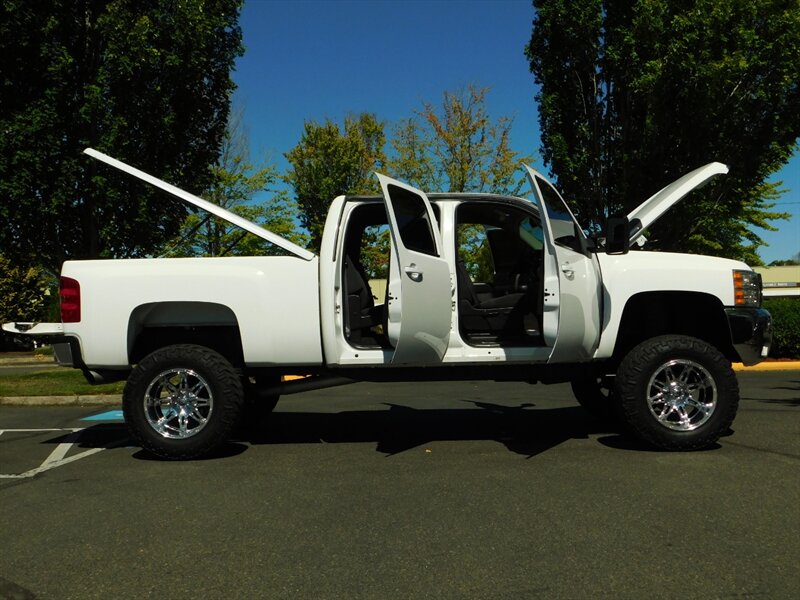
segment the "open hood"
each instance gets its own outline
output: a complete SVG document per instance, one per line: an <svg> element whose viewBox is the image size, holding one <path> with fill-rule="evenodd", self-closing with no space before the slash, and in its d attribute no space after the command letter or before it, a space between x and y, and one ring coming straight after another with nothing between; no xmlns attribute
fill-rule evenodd
<svg viewBox="0 0 800 600"><path fill-rule="evenodd" d="M660 190L627 215L630 222L629 237L631 243L641 236L641 232L651 225L676 203L690 192L701 187L715 176L728 173L728 166L718 162L713 162L688 173Z"/></svg>
<svg viewBox="0 0 800 600"><path fill-rule="evenodd" d="M89 155L116 168L167 192L189 203L229 222L305 260L312 260L315 255L309 251L278 235L219 206L189 193L109 156L91 148L87 148L83 151Z"/></svg>

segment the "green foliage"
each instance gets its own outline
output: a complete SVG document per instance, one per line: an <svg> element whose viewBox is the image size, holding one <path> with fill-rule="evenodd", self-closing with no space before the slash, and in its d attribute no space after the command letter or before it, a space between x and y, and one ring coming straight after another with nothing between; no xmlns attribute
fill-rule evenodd
<svg viewBox="0 0 800 600"><path fill-rule="evenodd" d="M47 320L51 314L53 305L57 305L58 291L56 278L50 275L40 268L17 265L7 258L0 254L0 323L15 321L36 321Z"/></svg>
<svg viewBox="0 0 800 600"><path fill-rule="evenodd" d="M457 236L457 244L458 258L464 265L473 282L494 283L494 266L491 251L484 225L463 223L458 225Z"/></svg>
<svg viewBox="0 0 800 600"><path fill-rule="evenodd" d="M429 191L518 193L525 178L515 178L516 171L530 158L521 156L510 148L510 131L514 120L506 115L492 121L485 106L488 89L470 85L466 89L455 92L444 91L441 108L424 102L424 108L413 117L402 121L395 127L391 143L395 153L389 163L389 169L397 177L421 189Z"/></svg>
<svg viewBox="0 0 800 600"><path fill-rule="evenodd" d="M308 120L300 141L286 156L291 166L284 179L292 186L299 206L301 225L311 233L311 248L318 251L330 201L340 194L380 193L372 172L385 169L394 176L426 191L491 191L499 193L517 193L524 180L515 178L516 172L527 159L510 149L511 118L503 116L492 122L486 108L487 88L469 86L465 91L445 92L441 108L426 102L421 112L396 124L391 141L393 155L388 161L384 152L385 137L383 124L374 115L366 113L345 119L344 130L328 119L323 124ZM385 276L388 254L384 252L388 239L383 232L380 242L362 257L366 270L377 278Z"/></svg>
<svg viewBox="0 0 800 600"><path fill-rule="evenodd" d="M390 233L388 225L382 225L380 226L371 226L366 228L363 236L360 257L360 261L370 279L388 279L390 248L391 244Z"/></svg>
<svg viewBox="0 0 800 600"><path fill-rule="evenodd" d="M789 266L800 265L800 251L793 256L793 257L789 259L779 260L772 261L768 266Z"/></svg>
<svg viewBox="0 0 800 600"><path fill-rule="evenodd" d="M270 200L262 203L253 202L254 195L267 190L268 186L277 180L276 169L270 165L256 167L248 162L250 154L249 140L243 126L243 112L240 108L231 114L218 161L210 170L214 181L203 193L204 198L295 243L303 245L307 237L297 232L295 226L296 208L285 192L276 193ZM284 254L282 249L221 219L208 214L191 213L186 218L176 241L171 242L163 253L167 256L207 256L242 255L250 256Z"/></svg>
<svg viewBox="0 0 800 600"><path fill-rule="evenodd" d="M144 3L116 0L31 2L6 0L0 8L0 161L0 251L17 264L42 264L55 271L64 259L143 256L152 253L182 225L187 209L165 210L158 192L81 154L89 145L193 192L201 192L213 179L208 167L216 161L224 132L233 85L229 72L242 49L238 17L241 0L154 0Z"/></svg>
<svg viewBox="0 0 800 600"><path fill-rule="evenodd" d="M762 305L770 312L773 320L773 341L770 356L776 358L800 358L800 298L765 298Z"/></svg>
<svg viewBox="0 0 800 600"><path fill-rule="evenodd" d="M537 84L543 156L558 179L559 188L576 207L583 221L598 226L611 214L624 213L685 172L716 159L729 165L732 172L685 199L682 208L668 212L650 231L655 248L714 254L760 263L756 251L763 242L752 230L752 226L773 229L769 222L787 215L769 210L780 193L778 186L764 181L790 158L800 131L800 6L796 0L688 0L682 3L663 0L533 0L537 11L531 39L526 51Z"/></svg>
<svg viewBox="0 0 800 600"><path fill-rule="evenodd" d="M337 195L377 193L380 188L371 172L382 169L386 160L383 149L385 142L384 126L373 114L363 113L357 117L349 116L345 118L344 131L334 122L327 120L322 124L311 121L306 122L300 142L285 155L290 164L290 168L284 179L293 187L300 210L300 220L303 227L311 233L310 247L314 252L319 250L322 232L330 203Z"/></svg>

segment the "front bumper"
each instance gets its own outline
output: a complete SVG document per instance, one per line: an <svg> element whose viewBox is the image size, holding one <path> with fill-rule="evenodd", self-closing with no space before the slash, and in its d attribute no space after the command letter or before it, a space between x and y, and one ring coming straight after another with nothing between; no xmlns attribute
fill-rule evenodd
<svg viewBox="0 0 800 600"><path fill-rule="evenodd" d="M770 313L764 309L751 307L725 308L728 321L732 344L742 363L747 366L753 365L758 363L768 356L772 338L772 326Z"/></svg>

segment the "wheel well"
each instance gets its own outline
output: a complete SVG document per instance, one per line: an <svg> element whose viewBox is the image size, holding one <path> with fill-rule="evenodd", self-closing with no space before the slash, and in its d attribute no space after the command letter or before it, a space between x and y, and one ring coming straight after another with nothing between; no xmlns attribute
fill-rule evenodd
<svg viewBox="0 0 800 600"><path fill-rule="evenodd" d="M129 320L128 333L128 351L130 364L135 364L157 349L174 344L196 344L210 348L223 355L236 367L244 364L242 345L238 323L232 309L219 304L200 302L163 302L147 304L138 307L133 311Z"/></svg>
<svg viewBox="0 0 800 600"><path fill-rule="evenodd" d="M631 297L626 304L621 321L613 356L615 363L619 362L633 347L645 340L659 335L672 334L686 335L701 339L714 346L730 360L738 360L730 338L730 332L723 306L719 299L711 295L697 292L644 292Z"/></svg>

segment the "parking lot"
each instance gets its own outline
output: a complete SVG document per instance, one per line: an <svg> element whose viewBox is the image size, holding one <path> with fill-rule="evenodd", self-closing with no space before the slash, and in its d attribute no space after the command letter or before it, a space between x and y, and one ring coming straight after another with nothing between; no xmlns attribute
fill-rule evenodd
<svg viewBox="0 0 800 600"><path fill-rule="evenodd" d="M282 398L270 422L260 430L245 432L210 459L179 463L160 462L132 445L114 407L0 407L0 598L574 598L800 598L800 372L739 373L743 399L732 432L713 450L691 453L652 452L585 414L573 401L568 385L546 386L508 383L360 384Z"/></svg>

